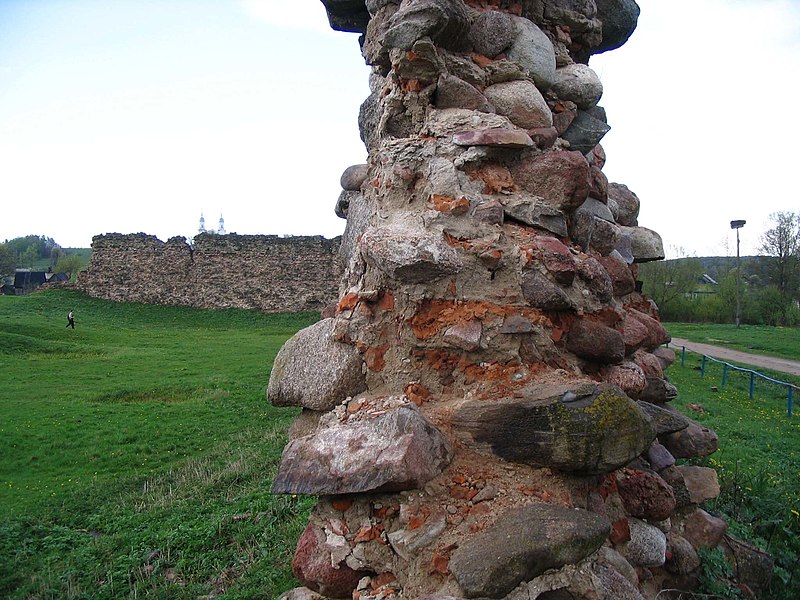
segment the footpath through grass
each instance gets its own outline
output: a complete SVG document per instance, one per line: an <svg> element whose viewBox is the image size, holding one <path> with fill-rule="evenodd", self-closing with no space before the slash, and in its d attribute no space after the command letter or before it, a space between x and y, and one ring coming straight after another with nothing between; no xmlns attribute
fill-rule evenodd
<svg viewBox="0 0 800 600"><path fill-rule="evenodd" d="M293 412L271 408L263 396L272 362L282 343L297 330L315 321L317 314L271 315L239 310L214 311L105 302L72 291L54 290L23 297L0 298L0 598L108 598L131 597L196 598L228 590L226 598L270 598L293 585L290 565L295 541L305 524L311 501L270 495L269 488ZM67 311L75 311L76 330L65 329Z"/></svg>
<svg viewBox="0 0 800 600"><path fill-rule="evenodd" d="M719 439L719 450L709 457L693 462L717 469L722 490L719 499L708 503L707 510L721 512L735 535L769 551L776 560L771 593L763 598L787 600L800 599L800 502L800 412L796 402L794 418L788 418L786 409L787 399L786 388L760 381L756 385L754 399L749 399L749 376L729 370L726 386L722 387L722 365L707 362L704 378L700 377L700 355L687 352L685 366L681 367L680 356L666 374L678 388L680 396L672 403L694 419L717 432ZM743 598L735 588L725 588L724 593L717 589L714 598ZM768 376L800 385L800 378L785 374L763 371ZM784 348L784 356L791 359L798 358L798 349ZM774 335L780 349L785 333L779 330ZM696 336L686 335L692 340L707 341ZM670 332L679 336L675 327L669 325ZM765 352L774 355L778 352Z"/></svg>
<svg viewBox="0 0 800 600"><path fill-rule="evenodd" d="M681 323L664 323L671 336L687 339L696 342L716 345L748 353L760 354L793 360L800 360L800 328L747 325L742 325L738 328L733 324Z"/></svg>

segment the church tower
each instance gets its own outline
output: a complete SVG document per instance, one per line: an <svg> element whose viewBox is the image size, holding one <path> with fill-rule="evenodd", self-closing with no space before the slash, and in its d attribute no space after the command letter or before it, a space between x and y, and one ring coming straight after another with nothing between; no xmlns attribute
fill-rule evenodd
<svg viewBox="0 0 800 600"><path fill-rule="evenodd" d="M206 232L204 216L202 210L201 213L199 221L198 233L204 233Z"/></svg>
<svg viewBox="0 0 800 600"><path fill-rule="evenodd" d="M224 220L222 214L220 214L218 229L217 233L220 235L225 235L226 233L224 224Z"/></svg>

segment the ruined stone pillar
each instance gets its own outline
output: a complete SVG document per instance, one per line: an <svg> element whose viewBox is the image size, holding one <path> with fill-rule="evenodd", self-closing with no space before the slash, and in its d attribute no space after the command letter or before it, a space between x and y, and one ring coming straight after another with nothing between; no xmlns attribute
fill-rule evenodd
<svg viewBox="0 0 800 600"><path fill-rule="evenodd" d="M620 47L634 30L639 10L634 0L324 0L333 28L361 32L361 53L372 67L371 94L360 109L359 126L370 159L345 171L336 211L348 220L340 252L347 269L335 313L289 339L275 361L267 395L274 405L302 407L274 480L274 493L319 495L320 499L298 544L293 572L304 585L283 598L433 599L458 598L653 598L661 588L688 585L699 563L696 548L712 544L725 526L695 506L716 492L714 470L674 466L675 458L714 452L717 438L668 407L676 392L662 372L675 356L660 346L669 339L654 304L636 290L637 263L664 258L660 236L638 224L639 199L626 186L607 182L600 140L609 129L601 106L602 84L588 64L590 55Z"/></svg>

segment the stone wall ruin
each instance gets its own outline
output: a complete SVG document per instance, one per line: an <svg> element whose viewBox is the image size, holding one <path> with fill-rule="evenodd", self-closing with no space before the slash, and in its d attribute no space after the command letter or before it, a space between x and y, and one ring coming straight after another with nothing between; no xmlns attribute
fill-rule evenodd
<svg viewBox="0 0 800 600"><path fill-rule="evenodd" d="M371 68L371 94L361 108L359 123L369 162L345 170L336 211L347 220L342 249L347 265L336 313L290 338L275 360L267 394L273 405L301 407L272 486L276 493L320 496L297 546L292 570L304 586L283 594L283 600L317 600L321 598L449 600L456 598L578 600L655 598L666 589L692 589L700 563L697 550L718 545L727 525L697 506L720 493L714 469L676 464L676 459L708 455L718 448L716 435L669 406L677 391L663 373L674 357L655 305L636 290L638 263L664 258L660 236L638 224L639 199L623 185L607 182L601 138L608 130L600 80L588 65L590 55L620 47L634 30L640 9L633 0L323 0L334 29L361 32L361 52Z"/></svg>
<svg viewBox="0 0 800 600"><path fill-rule="evenodd" d="M194 238L194 244L190 246L183 237L174 237L164 242L151 235L113 233L93 237L91 260L87 271L80 274L77 286L91 296L117 301L184 305L205 308L230 308L253 309L268 312L317 311L336 302L342 270L339 254L340 238L329 240L320 236L292 237L229 234L225 235L201 234Z"/></svg>

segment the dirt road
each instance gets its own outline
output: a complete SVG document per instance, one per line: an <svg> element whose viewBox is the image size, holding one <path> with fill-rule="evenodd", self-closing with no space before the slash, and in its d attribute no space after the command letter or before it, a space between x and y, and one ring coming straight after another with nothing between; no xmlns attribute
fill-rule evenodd
<svg viewBox="0 0 800 600"><path fill-rule="evenodd" d="M780 358L751 354L713 345L693 342L679 338L673 338L670 344L671 349L679 352L684 345L687 350L720 359L754 366L800 376L800 362Z"/></svg>

